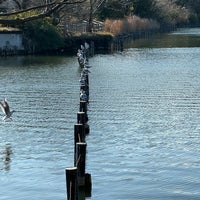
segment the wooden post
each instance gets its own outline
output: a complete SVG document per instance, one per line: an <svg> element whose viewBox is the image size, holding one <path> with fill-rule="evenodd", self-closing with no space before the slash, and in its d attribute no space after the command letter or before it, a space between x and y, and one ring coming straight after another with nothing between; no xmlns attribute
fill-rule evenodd
<svg viewBox="0 0 200 200"><path fill-rule="evenodd" d="M84 78L87 85L89 88L89 76L86 72L86 74L84 74Z"/></svg>
<svg viewBox="0 0 200 200"><path fill-rule="evenodd" d="M86 157L86 148L87 144L82 142L81 143L77 143L76 146L76 163L78 178L78 186L80 187L84 187L85 185L85 173Z"/></svg>
<svg viewBox="0 0 200 200"><path fill-rule="evenodd" d="M85 136L84 125L82 124L75 124L74 127L74 164L76 167L76 144L79 142L85 142Z"/></svg>
<svg viewBox="0 0 200 200"><path fill-rule="evenodd" d="M86 116L87 114L87 101L80 101L80 106L79 111L81 112L85 112Z"/></svg>
<svg viewBox="0 0 200 200"><path fill-rule="evenodd" d="M83 112L78 112L77 115L77 123L79 124L83 124L84 128L85 135L89 134L90 130L90 128L88 124L86 122L85 117L85 113Z"/></svg>
<svg viewBox="0 0 200 200"><path fill-rule="evenodd" d="M85 196L87 197L91 197L92 187L92 181L91 174L87 173L85 175Z"/></svg>
<svg viewBox="0 0 200 200"><path fill-rule="evenodd" d="M77 167L73 167L71 168L66 168L65 172L66 174L66 180L67 196L67 200L78 200L78 187L77 172Z"/></svg>
<svg viewBox="0 0 200 200"><path fill-rule="evenodd" d="M85 135L84 128L83 124L75 124L74 127L74 135L75 137L74 138L76 143L79 142L85 142Z"/></svg>
<svg viewBox="0 0 200 200"><path fill-rule="evenodd" d="M85 124L84 127L85 131L85 135L88 135L90 132L90 128L88 124Z"/></svg>
<svg viewBox="0 0 200 200"><path fill-rule="evenodd" d="M86 113L85 114L85 122L89 121L88 120L87 109L87 101L82 101L81 99L80 104L79 111L82 112Z"/></svg>
<svg viewBox="0 0 200 200"><path fill-rule="evenodd" d="M77 122L78 124L82 124L85 125L85 112L78 112L77 115Z"/></svg>
<svg viewBox="0 0 200 200"><path fill-rule="evenodd" d="M89 99L89 86L87 85L80 85L80 91L84 91L87 96L87 102Z"/></svg>
<svg viewBox="0 0 200 200"><path fill-rule="evenodd" d="M80 90L84 90L87 94L88 89L89 91L89 86L86 84L81 84L80 86Z"/></svg>

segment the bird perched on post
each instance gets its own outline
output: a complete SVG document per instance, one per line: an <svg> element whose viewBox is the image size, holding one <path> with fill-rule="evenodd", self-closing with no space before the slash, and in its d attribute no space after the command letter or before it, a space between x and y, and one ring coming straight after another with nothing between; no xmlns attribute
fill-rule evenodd
<svg viewBox="0 0 200 200"><path fill-rule="evenodd" d="M14 112L16 111L12 110L11 112L7 101L6 98L5 98L3 102L0 102L0 106L4 115L2 119L5 121L5 120L9 118L12 119L11 117L13 113Z"/></svg>

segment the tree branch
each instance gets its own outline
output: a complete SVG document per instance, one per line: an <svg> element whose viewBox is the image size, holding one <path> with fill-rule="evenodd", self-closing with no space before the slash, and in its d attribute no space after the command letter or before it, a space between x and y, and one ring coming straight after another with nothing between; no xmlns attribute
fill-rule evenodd
<svg viewBox="0 0 200 200"><path fill-rule="evenodd" d="M57 10L61 8L64 5L75 4L79 4L84 2L87 0L78 0L74 1L66 0L56 0L50 3L38 6L28 8L28 9L21 10L16 12L8 13L4 13L0 14L0 17L9 17L15 15L16 15L27 12L37 10L44 8L48 8L48 9L42 10L39 14L24 18L20 18L20 17L13 19L4 18L0 18L0 24L9 25L13 25L23 23L34 20L50 16L52 14ZM49 9L49 7L50 7L52 8Z"/></svg>
<svg viewBox="0 0 200 200"><path fill-rule="evenodd" d="M78 0L74 2L73 2L66 0L58 1L60 0L56 0L50 3L46 4L45 4L38 6L36 6L25 9L13 12L7 13L0 13L0 17L3 16L3 17L15 15L23 13L30 11L36 10L52 6L57 5L66 4L64 5L69 4L77 4L85 2L87 0Z"/></svg>

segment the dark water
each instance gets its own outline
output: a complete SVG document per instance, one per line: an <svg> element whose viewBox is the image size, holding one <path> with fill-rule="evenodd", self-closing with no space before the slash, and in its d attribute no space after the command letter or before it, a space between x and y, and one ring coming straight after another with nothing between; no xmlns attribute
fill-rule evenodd
<svg viewBox="0 0 200 200"><path fill-rule="evenodd" d="M90 77L90 102L88 110L90 130L90 134L87 138L87 172L91 173L93 187L91 199L130 200L160 199L175 200L200 200L200 194L200 124L200 47L199 43L200 37L200 29L184 29L174 33L154 38L150 41L144 40L137 41L137 48L130 48L121 53L109 55L97 55L89 60L92 66ZM16 57L12 58L0 58L0 99L7 97L11 107L17 111L13 116L13 121L5 122L0 122L0 200L23 200L27 199L60 200L66 199L65 178L65 168L73 166L73 127L76 122L76 115L79 105L79 81L80 71L78 67L76 57ZM178 38L190 40L189 45L185 44L180 47Z"/></svg>

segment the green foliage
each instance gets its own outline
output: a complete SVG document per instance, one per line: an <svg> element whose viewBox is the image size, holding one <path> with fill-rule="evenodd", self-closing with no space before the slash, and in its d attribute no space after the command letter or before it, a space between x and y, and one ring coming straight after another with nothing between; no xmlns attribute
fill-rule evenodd
<svg viewBox="0 0 200 200"><path fill-rule="evenodd" d="M200 0L109 0L102 6L99 12L99 18L103 20L108 19L121 19L132 14L133 14L142 18L145 18L157 20L161 25L178 25L190 23L191 24L196 24L200 23Z"/></svg>
<svg viewBox="0 0 200 200"><path fill-rule="evenodd" d="M46 51L55 50L63 47L64 43L64 39L62 37L60 33L55 26L53 26L50 19L46 18L44 19L42 19L29 22L25 24L24 28L24 32L26 40L25 42L26 44L26 48L29 49L33 50L33 48L35 52L42 52Z"/></svg>
<svg viewBox="0 0 200 200"><path fill-rule="evenodd" d="M101 8L98 13L98 17L102 20L104 20L108 18L111 19L121 19L130 14L133 10L133 6L131 2L130 2L127 4L126 5L123 1L117 0L114 0L110 1L106 1L106 2Z"/></svg>
<svg viewBox="0 0 200 200"><path fill-rule="evenodd" d="M74 55L80 47L80 45L84 44L84 42L86 42L90 44L91 41L93 41L95 45L95 51L102 50L108 50L113 39L113 35L110 33L103 32L100 32L96 33L91 33L74 36L72 36L65 38L65 53L66 51L69 55L70 54Z"/></svg>
<svg viewBox="0 0 200 200"><path fill-rule="evenodd" d="M156 0L156 6L159 12L156 13L156 18L159 22L160 24L165 25L171 25L169 26L176 25L174 26L188 23L189 19L189 14L190 16L189 10L185 7L183 7L177 4L175 1L171 0Z"/></svg>
<svg viewBox="0 0 200 200"><path fill-rule="evenodd" d="M156 1L154 0L132 0L135 9L134 10L134 14L139 16L143 18L153 18L153 19L155 18L155 14L157 11L156 5Z"/></svg>

